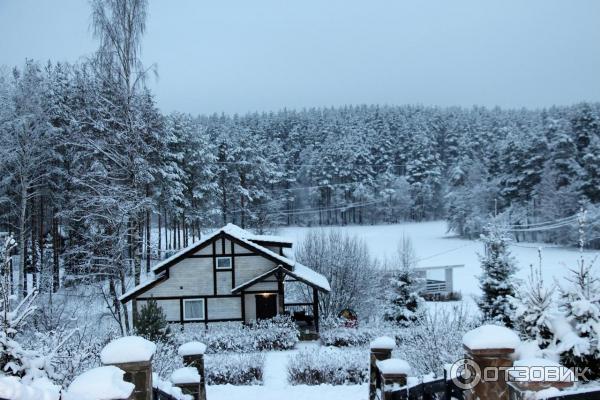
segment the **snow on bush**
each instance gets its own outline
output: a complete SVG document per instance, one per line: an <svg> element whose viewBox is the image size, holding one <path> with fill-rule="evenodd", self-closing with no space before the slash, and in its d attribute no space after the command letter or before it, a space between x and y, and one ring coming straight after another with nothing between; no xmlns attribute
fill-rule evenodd
<svg viewBox="0 0 600 400"><path fill-rule="evenodd" d="M264 354L256 353L225 353L221 354L210 354L206 356L205 363L206 382L210 385L222 385L226 384L237 385L254 385L262 383L265 358Z"/></svg>
<svg viewBox="0 0 600 400"><path fill-rule="evenodd" d="M0 398L7 400L58 400L60 396L60 388L52 383L46 378L41 378L34 381L27 385L21 382L20 378L13 376L2 376L0 379Z"/></svg>
<svg viewBox="0 0 600 400"><path fill-rule="evenodd" d="M386 336L395 337L399 331L398 327L388 322L376 322L359 324L357 327L349 327L344 325L344 321L339 319L329 319L323 322L323 327L320 333L322 343L327 346L346 347L368 346L371 341L380 336Z"/></svg>
<svg viewBox="0 0 600 400"><path fill-rule="evenodd" d="M330 384L334 385L355 384L361 384L369 381L369 376L368 370L369 366L369 353L367 349L358 349L322 347L317 349L308 349L302 350L290 357L288 364L288 379L291 384L296 385L304 384L309 385Z"/></svg>
<svg viewBox="0 0 600 400"><path fill-rule="evenodd" d="M269 320L258 321L249 327L240 323L212 324L207 328L202 324L187 325L182 332L174 333L175 341L181 344L193 341L197 341L207 344L207 353L234 352L250 352L266 350L285 350L292 349L299 340L299 332L295 324L290 317L279 316Z"/></svg>
<svg viewBox="0 0 600 400"><path fill-rule="evenodd" d="M416 375L434 374L441 377L443 371L443 365L453 363L463 357L464 351L462 341L463 334L476 327L476 322L462 306L456 306L451 309L441 309L435 308L430 310L415 324L400 331L397 335L398 348L393 353L395 357L406 360L411 366Z"/></svg>

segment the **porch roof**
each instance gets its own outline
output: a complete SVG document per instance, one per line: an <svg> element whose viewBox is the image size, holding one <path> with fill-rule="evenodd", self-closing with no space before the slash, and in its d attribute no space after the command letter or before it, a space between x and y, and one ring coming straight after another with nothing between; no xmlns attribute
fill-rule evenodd
<svg viewBox="0 0 600 400"><path fill-rule="evenodd" d="M331 288L326 278L305 266L296 262L293 270L288 269L280 265L264 273L245 282L231 290L231 293L236 294L253 285L262 281L268 277L278 273L282 273L285 275L293 278L323 292L330 292Z"/></svg>

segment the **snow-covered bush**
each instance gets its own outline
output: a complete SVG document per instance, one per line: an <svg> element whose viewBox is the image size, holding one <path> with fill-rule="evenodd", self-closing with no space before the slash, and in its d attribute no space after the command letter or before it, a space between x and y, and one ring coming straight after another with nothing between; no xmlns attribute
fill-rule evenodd
<svg viewBox="0 0 600 400"><path fill-rule="evenodd" d="M344 324L344 320L335 318L331 318L324 321L321 328L320 337L323 344L327 346L346 347L351 347L366 346L375 338L381 336L388 336L395 337L399 331L398 327L389 322L383 321L377 321L359 324L355 327L349 327Z"/></svg>
<svg viewBox="0 0 600 400"><path fill-rule="evenodd" d="M398 348L395 352L396 356L407 361L419 375L433 373L440 377L444 364L453 363L461 358L464 352L462 342L463 334L476 327L477 321L468 315L467 311L461 306L455 306L450 310L443 308L436 308L424 314L417 323L399 331L397 335Z"/></svg>
<svg viewBox="0 0 600 400"><path fill-rule="evenodd" d="M288 364L288 379L290 383L294 385L305 384L309 385L330 384L334 385L353 384L359 384L367 382L369 378L368 368L369 366L369 353L368 349L330 348L319 348L318 350L312 349L306 349L302 350L290 357Z"/></svg>
<svg viewBox="0 0 600 400"><path fill-rule="evenodd" d="M205 356L205 364L206 382L210 385L221 385L225 384L238 385L253 385L262 383L265 358L264 354L256 353L223 353L219 354L210 354Z"/></svg>
<svg viewBox="0 0 600 400"><path fill-rule="evenodd" d="M263 320L249 326L238 323L212 324L206 328L203 324L188 325L182 331L173 333L174 341L180 344L192 341L199 341L207 345L207 352L211 353L228 352L251 352L265 350L285 350L293 348L299 339L299 332L294 322L288 316L279 316L269 320Z"/></svg>

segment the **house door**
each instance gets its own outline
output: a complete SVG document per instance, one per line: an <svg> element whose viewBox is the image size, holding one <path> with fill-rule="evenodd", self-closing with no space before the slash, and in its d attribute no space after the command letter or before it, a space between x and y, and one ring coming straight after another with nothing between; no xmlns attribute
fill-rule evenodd
<svg viewBox="0 0 600 400"><path fill-rule="evenodd" d="M267 319L275 317L277 314L277 296L274 294L263 295L265 294L260 294L255 296L256 302L256 319Z"/></svg>

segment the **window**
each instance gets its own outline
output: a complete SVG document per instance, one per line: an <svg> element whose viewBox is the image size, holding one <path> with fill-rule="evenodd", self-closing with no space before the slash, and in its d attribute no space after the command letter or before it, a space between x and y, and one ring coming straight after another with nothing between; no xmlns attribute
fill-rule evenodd
<svg viewBox="0 0 600 400"><path fill-rule="evenodd" d="M204 299L194 299L192 300L183 300L184 308L184 320L188 321L201 320L205 320L204 309Z"/></svg>
<svg viewBox="0 0 600 400"><path fill-rule="evenodd" d="M216 262L216 268L219 269L231 269L232 267L232 261L231 257L217 257Z"/></svg>

